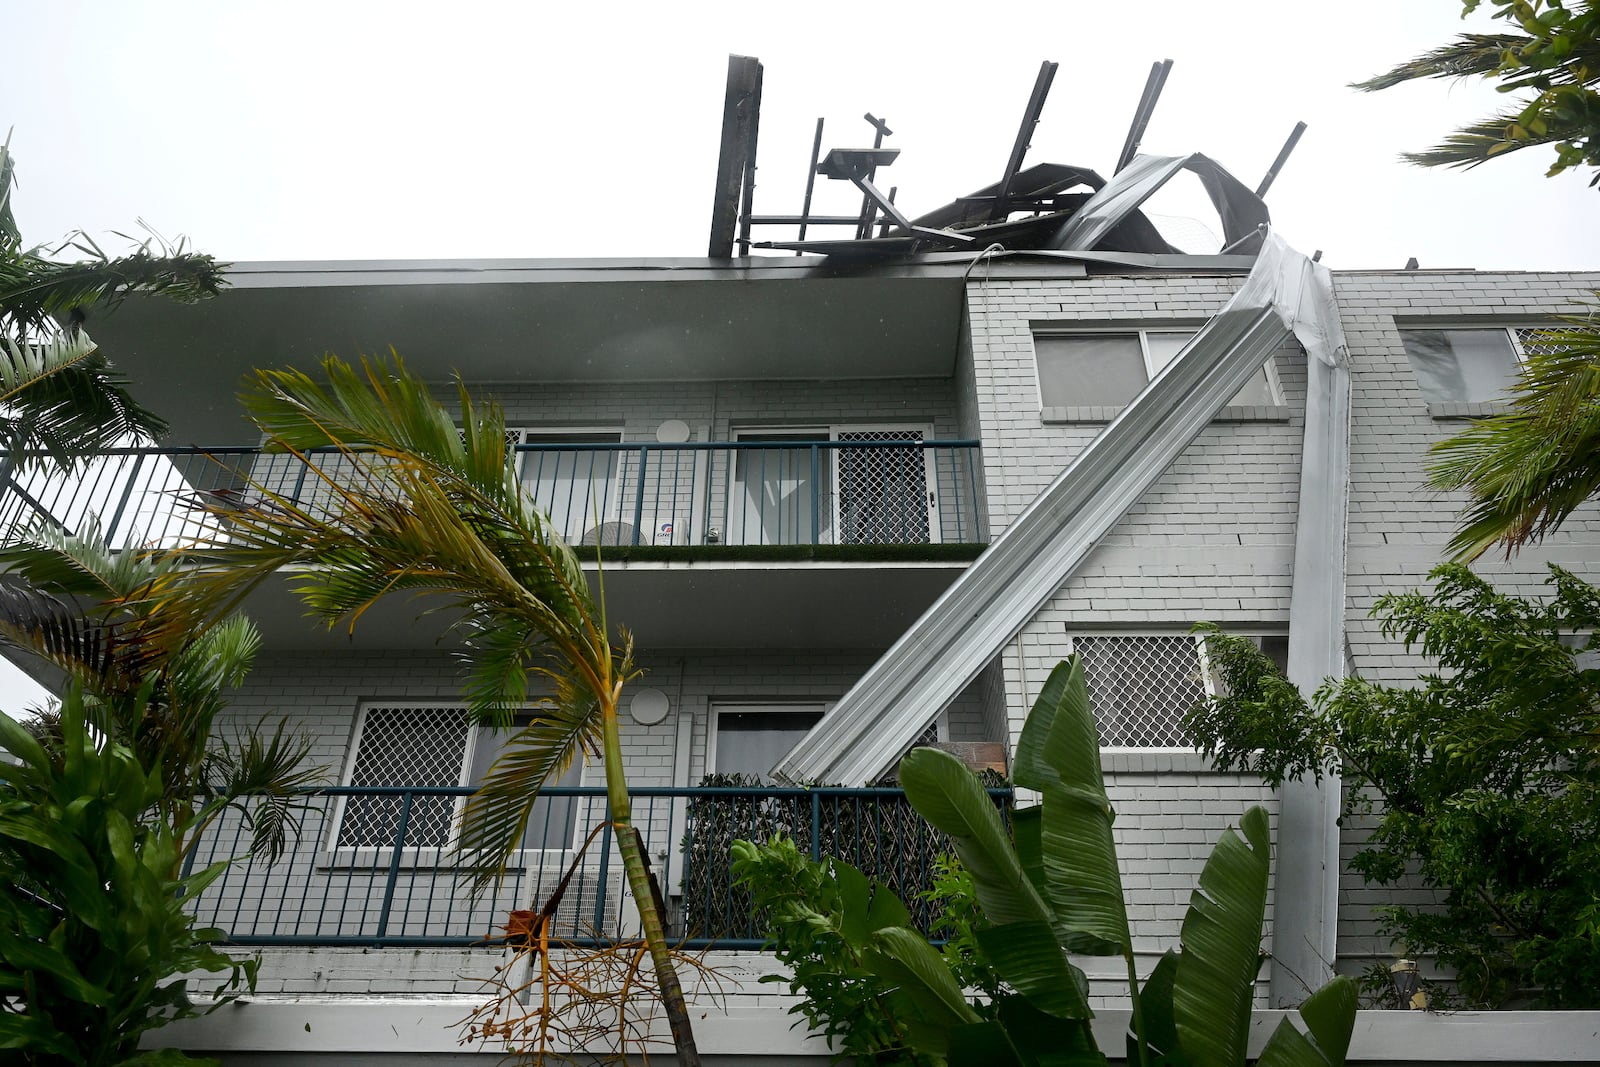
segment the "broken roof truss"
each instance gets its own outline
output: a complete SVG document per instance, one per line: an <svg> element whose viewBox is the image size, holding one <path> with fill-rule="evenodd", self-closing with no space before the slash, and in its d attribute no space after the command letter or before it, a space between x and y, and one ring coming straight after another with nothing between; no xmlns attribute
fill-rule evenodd
<svg viewBox="0 0 1600 1067"><path fill-rule="evenodd" d="M1044 61L1030 95L1012 148L997 182L913 219L896 206L898 189L880 190L878 171L893 164L900 150L883 146L891 132L886 121L869 113L864 116L875 132L872 148L837 148L822 154L823 119L817 121L803 205L799 215L758 215L752 209L761 91L762 64L750 57L731 56L709 254L720 259L759 248L868 260L930 252L980 252L990 249L1073 252L1102 251L1172 255L1185 253L1168 242L1139 208L1161 187L1185 170L1197 174L1223 225L1223 253L1252 254L1260 247L1262 228L1271 221L1262 199L1306 126L1298 123L1259 186L1253 191L1205 155L1145 156L1137 152L1172 65L1170 60L1154 63L1111 179L1084 167L1057 163L1022 167L1057 69L1055 62ZM857 215L814 215L810 212L816 176L853 183L863 196ZM754 241L751 234L756 227L797 227L795 240ZM847 228L849 237L808 238L811 228Z"/></svg>

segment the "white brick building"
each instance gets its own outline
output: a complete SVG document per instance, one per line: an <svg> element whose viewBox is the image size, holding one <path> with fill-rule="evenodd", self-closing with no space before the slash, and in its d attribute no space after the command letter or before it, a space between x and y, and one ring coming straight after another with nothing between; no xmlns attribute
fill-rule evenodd
<svg viewBox="0 0 1600 1067"><path fill-rule="evenodd" d="M250 445L232 396L246 369L396 347L411 367L444 386L453 372L501 402L522 436L524 480L578 542L603 542L612 615L635 630L646 687L665 696L665 713L625 725L624 750L639 812L686 937L700 933L682 844L696 817L680 791L713 772L763 773L863 675L1065 469L1242 285L1254 257L1021 252L1000 257L936 254L847 263L755 257L730 261L250 264L233 269L233 289L194 308L135 301L87 326L173 422L172 446ZM411 603L388 604L349 636L312 627L282 587L261 590L248 607L266 632L266 651L229 713L237 724L288 719L311 736L330 781L361 788L412 787L423 794L331 797L310 817L293 856L273 869L239 867L207 898L214 920L264 956L260 1001L192 1027L192 1047L291 1056L368 1052L387 1065L453 1046L441 1022L501 957L480 944L510 908L532 906L601 807L592 767L541 804L520 875L494 900L467 901L448 854L454 797L425 790L470 786L494 744L460 717L460 671L438 620L415 621ZM937 741L1013 744L1048 669L1074 650L1088 661L1136 941L1148 964L1175 940L1190 890L1216 836L1254 802L1297 838L1331 826L1328 797L1290 814L1259 780L1217 773L1173 739L1170 723L1209 683L1188 627L1209 619L1287 655L1306 426L1307 356L1287 341L1092 543L1064 581L1035 589L1040 604L939 707L914 708ZM1342 657L1361 676L1403 682L1423 665L1380 635L1367 613L1378 594L1420 584L1447 542L1459 502L1423 490L1426 447L1494 406L1494 376L1514 366L1514 331L1582 310L1600 275L1409 271L1337 273L1333 284L1352 383L1346 561L1328 562L1345 585ZM240 471L287 492L294 470L244 453L219 462L181 453L112 457L99 489L32 484L33 504L7 499L7 521L43 509L70 523L92 505L124 545L178 536L168 490L181 483L234 486ZM1338 869L1304 862L1274 871L1280 900L1336 899L1336 909L1271 907L1269 937L1281 958L1328 943L1347 972L1391 951L1373 931L1373 894ZM760 956L728 955L736 985L723 1006L705 1005L703 1048L730 1057L801 1047L781 1014L788 1001L753 983ZM1600 523L1586 512L1548 542L1488 571L1514 589L1536 590L1551 559L1587 577L1600 569ZM625 929L628 906L597 848L578 890L579 921ZM1295 978L1266 973L1259 1003L1294 1000ZM393 1042L365 1022L346 1031L336 1019L397 1022ZM221 857L238 842L224 826L211 847ZM1089 964L1111 999L1120 978ZM409 839L394 836L405 804Z"/></svg>

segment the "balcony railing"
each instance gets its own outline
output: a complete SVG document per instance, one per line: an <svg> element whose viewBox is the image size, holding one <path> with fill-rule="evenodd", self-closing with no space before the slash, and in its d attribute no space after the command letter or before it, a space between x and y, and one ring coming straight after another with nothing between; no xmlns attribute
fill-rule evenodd
<svg viewBox="0 0 1600 1067"><path fill-rule="evenodd" d="M541 908L594 829L600 830L580 859L557 914L557 935L579 943L639 936L638 925L611 830L603 788L554 786L542 791L521 847L499 886L476 897L451 843L456 819L470 789L342 787L308 793L290 849L277 861L239 859L196 900L199 925L221 927L238 945L415 947L476 945L495 940L512 910ZM758 947L766 936L747 896L731 884L728 847L737 838L762 840L783 832L813 856L842 858L895 890L926 930L930 907L919 896L930 886L933 863L949 844L916 815L899 789L639 788L633 792L633 818L670 905L669 934L691 946ZM244 818L231 811L208 829L186 861L193 870L245 852L250 833ZM1009 806L1010 790L990 790L997 804Z"/></svg>
<svg viewBox="0 0 1600 1067"><path fill-rule="evenodd" d="M982 538L975 441L886 439L658 444L539 443L514 446L521 483L569 543L611 546L977 544ZM42 520L75 531L93 514L113 548L178 546L212 530L215 523L196 503L249 502L264 489L310 509L329 499L331 486L355 477L350 459L335 452L312 453L308 462L292 455L242 448L125 448L101 452L70 475L7 458L0 464L0 537L12 537Z"/></svg>

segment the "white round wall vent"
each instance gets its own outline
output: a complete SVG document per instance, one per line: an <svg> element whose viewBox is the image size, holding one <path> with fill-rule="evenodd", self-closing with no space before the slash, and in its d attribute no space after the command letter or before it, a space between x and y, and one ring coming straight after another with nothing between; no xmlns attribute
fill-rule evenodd
<svg viewBox="0 0 1600 1067"><path fill-rule="evenodd" d="M648 726L658 724L666 718L670 707L669 699L664 692L656 688L647 688L636 691L633 695L629 707L631 717L639 724Z"/></svg>

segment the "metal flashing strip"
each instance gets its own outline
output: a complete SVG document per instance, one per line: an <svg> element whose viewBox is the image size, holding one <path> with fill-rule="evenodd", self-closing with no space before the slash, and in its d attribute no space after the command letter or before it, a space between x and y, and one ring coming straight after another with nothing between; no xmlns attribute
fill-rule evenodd
<svg viewBox="0 0 1600 1067"><path fill-rule="evenodd" d="M1326 271L1270 234L1253 270L1232 299L1085 450L1039 496L863 676L774 770L776 776L793 782L867 783L884 774L932 720L1051 598L1093 548L1292 332L1319 361L1337 363L1343 354L1327 347L1339 328L1325 319L1333 305Z"/></svg>
<svg viewBox="0 0 1600 1067"><path fill-rule="evenodd" d="M1298 331L1308 351L1308 380L1289 617L1288 677L1305 695L1315 692L1325 678L1345 675L1345 621L1350 463L1351 382L1345 341L1328 269L1311 262L1313 309ZM1271 976L1270 1003L1279 1006L1297 1005L1332 976L1335 956L1340 835L1338 825L1342 795L1340 777L1331 774L1318 782L1286 782L1281 788L1277 847L1273 955L1278 963Z"/></svg>

